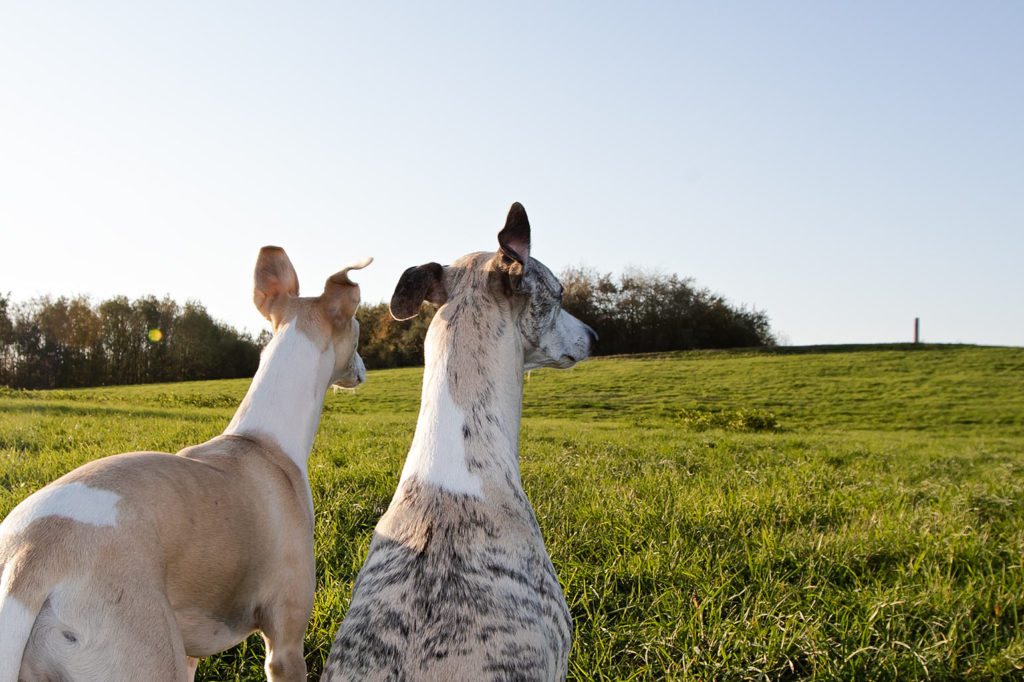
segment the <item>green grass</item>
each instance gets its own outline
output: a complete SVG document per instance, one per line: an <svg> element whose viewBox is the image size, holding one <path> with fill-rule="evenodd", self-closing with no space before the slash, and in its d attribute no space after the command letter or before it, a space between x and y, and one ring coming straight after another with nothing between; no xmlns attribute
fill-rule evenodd
<svg viewBox="0 0 1024 682"><path fill-rule="evenodd" d="M521 448L524 487L534 506L576 623L570 680L1000 680L1024 675L1024 349L941 346L894 346L685 353L594 359L568 371L534 371L526 383ZM421 369L375 371L358 391L330 394L309 466L317 514L316 543L319 591L305 646L312 680L319 674L377 519L388 503L412 435L418 406ZM54 477L90 459L130 449L176 449L220 433L246 389L247 380L39 393L0 392L0 515ZM201 665L200 679L262 679L262 644L257 637Z"/></svg>

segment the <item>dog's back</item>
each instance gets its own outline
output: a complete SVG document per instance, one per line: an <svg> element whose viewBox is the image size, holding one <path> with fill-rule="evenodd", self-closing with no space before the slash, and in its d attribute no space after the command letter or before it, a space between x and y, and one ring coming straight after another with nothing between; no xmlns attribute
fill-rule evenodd
<svg viewBox="0 0 1024 682"><path fill-rule="evenodd" d="M278 599L251 589L251 585L265 583L294 590L296 600L313 591L315 580L312 570L299 581L292 568L269 560L261 548L292 546L291 555L306 551L312 531L311 512L302 493L303 474L284 454L236 436L222 436L174 455L150 452L127 453L93 461L58 479L26 500L0 526L0 569L4 608L21 607L32 634L22 633L26 679L172 679L185 674L184 662L174 651L181 648L209 655L225 649L261 626L262 611ZM238 482L253 481L252 488L281 501L273 514L263 507L260 495L239 493ZM14 628L0 632L5 645L17 649ZM126 662L110 652L130 649L137 654ZM124 544L126 535L136 542Z"/></svg>
<svg viewBox="0 0 1024 682"><path fill-rule="evenodd" d="M511 498L500 504L410 481L377 526L368 557L355 583L354 596L325 668L324 680L541 680L565 678L572 620L531 508Z"/></svg>

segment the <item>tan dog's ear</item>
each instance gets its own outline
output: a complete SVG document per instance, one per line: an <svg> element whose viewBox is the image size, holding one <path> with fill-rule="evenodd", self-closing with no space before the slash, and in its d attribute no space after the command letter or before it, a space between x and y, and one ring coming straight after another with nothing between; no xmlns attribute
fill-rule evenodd
<svg viewBox="0 0 1024 682"><path fill-rule="evenodd" d="M275 315L275 309L284 297L297 297L299 288L296 272L282 247L266 246L260 250L254 274L254 305L275 327L279 322L279 313Z"/></svg>
<svg viewBox="0 0 1024 682"><path fill-rule="evenodd" d="M323 294L321 298L326 307L327 314L330 319L349 319L353 317L360 302L360 286L349 278L349 271L364 268L373 262L373 258L365 258L347 266L330 277L326 281Z"/></svg>
<svg viewBox="0 0 1024 682"><path fill-rule="evenodd" d="M524 207L516 201L510 208L504 228L498 234L499 250L504 265L508 270L509 278L513 291L522 291L522 278L528 267L530 254L531 232L530 225Z"/></svg>
<svg viewBox="0 0 1024 682"><path fill-rule="evenodd" d="M444 268L434 261L423 265L409 268L403 272L393 294L389 308L392 316L397 320L405 320L416 316L420 310L421 304L425 300L440 306L447 302L447 294L443 282Z"/></svg>

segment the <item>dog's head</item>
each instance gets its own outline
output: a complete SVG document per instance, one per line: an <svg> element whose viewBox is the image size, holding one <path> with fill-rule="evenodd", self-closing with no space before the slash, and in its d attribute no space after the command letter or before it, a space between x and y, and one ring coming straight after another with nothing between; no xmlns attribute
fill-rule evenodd
<svg viewBox="0 0 1024 682"><path fill-rule="evenodd" d="M353 388L365 381L365 366L357 351L359 326L354 316L360 301L360 286L349 279L349 271L364 268L372 262L371 257L350 265L328 278L322 294L316 297L300 298L297 275L288 257L280 247L268 246L261 249L255 271L254 302L257 308L271 323L275 334L286 324L294 321L297 327L324 349L333 345L334 355L334 366L330 382L343 387Z"/></svg>
<svg viewBox="0 0 1024 682"><path fill-rule="evenodd" d="M487 305L511 317L522 343L524 370L546 367L568 368L589 356L596 334L591 328L561 308L562 285L550 270L531 255L531 230L525 210L520 203L513 203L504 227L498 234L499 250L495 253L476 253L467 255L448 266L430 263L407 269L400 278L390 304L391 314L400 321L415 316L424 300L435 304L479 307Z"/></svg>

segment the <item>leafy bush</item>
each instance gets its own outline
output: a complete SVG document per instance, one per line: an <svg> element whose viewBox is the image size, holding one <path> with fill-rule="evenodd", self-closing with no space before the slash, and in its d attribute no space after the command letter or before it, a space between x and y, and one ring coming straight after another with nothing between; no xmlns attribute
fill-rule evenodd
<svg viewBox="0 0 1024 682"><path fill-rule="evenodd" d="M567 268L560 276L564 288L563 307L595 329L600 337L596 352L600 355L697 349L772 346L776 343L765 312L730 305L723 297L697 287L691 278L681 278L676 275L660 275L633 269L614 280L611 274L599 274L586 267Z"/></svg>
<svg viewBox="0 0 1024 682"><path fill-rule="evenodd" d="M426 332L436 310L434 306L427 304L422 305L417 316L409 320L397 321L391 316L388 305L382 302L372 306L361 305L355 314L360 326L359 352L368 368L377 369L423 365L423 348Z"/></svg>

